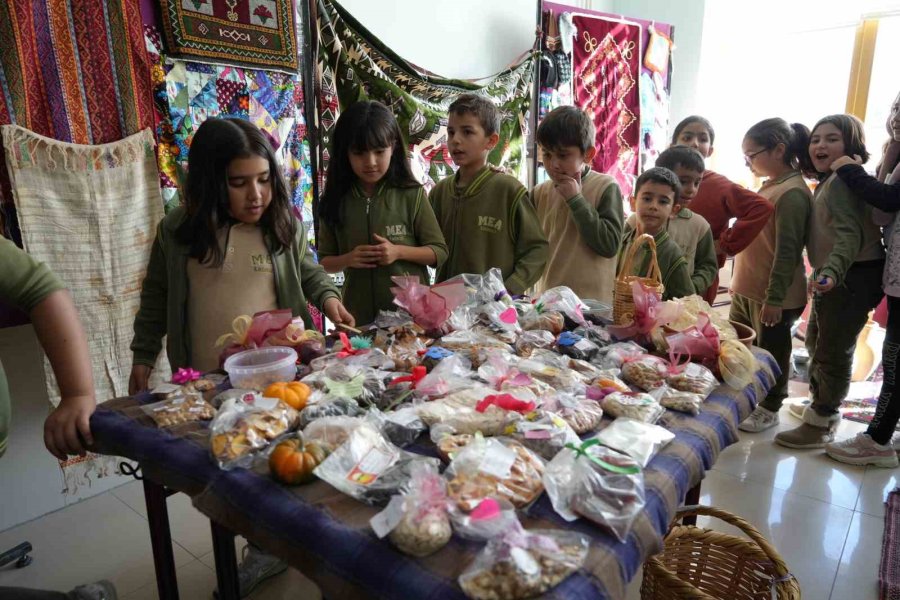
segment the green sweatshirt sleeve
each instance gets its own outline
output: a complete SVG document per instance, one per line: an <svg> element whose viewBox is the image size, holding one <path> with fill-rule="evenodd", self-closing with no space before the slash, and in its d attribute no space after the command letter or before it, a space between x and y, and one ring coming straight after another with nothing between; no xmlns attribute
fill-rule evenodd
<svg viewBox="0 0 900 600"><path fill-rule="evenodd" d="M448 258L448 247L431 205L426 196L423 188L418 194L414 226L415 234L418 246L431 248L435 252L436 260L435 268L440 267Z"/></svg>
<svg viewBox="0 0 900 600"><path fill-rule="evenodd" d="M134 355L133 364L153 367L162 348L162 340L166 333L167 323L168 278L166 257L164 251L166 234L162 221L157 227L157 235L152 247L146 275L143 282L139 308L134 323L134 336L130 347Z"/></svg>
<svg viewBox="0 0 900 600"><path fill-rule="evenodd" d="M808 224L811 213L811 205L808 195L798 189L793 189L784 193L778 201L775 208L776 245L774 259L766 292L766 304L773 306L782 306L787 291L793 281L797 266L802 262L802 253L807 238Z"/></svg>
<svg viewBox="0 0 900 600"><path fill-rule="evenodd" d="M836 178L832 183L830 192L825 199L826 204L832 215L832 221L835 232L834 246L824 266L815 276L820 279L827 276L833 279L836 285L840 285L853 262L862 248L863 238L863 220L865 212L863 203L854 195L850 191L840 179Z"/></svg>
<svg viewBox="0 0 900 600"><path fill-rule="evenodd" d="M65 288L62 282L48 267L17 247L13 242L0 236L0 298L25 312L29 313L47 297L54 292Z"/></svg>
<svg viewBox="0 0 900 600"><path fill-rule="evenodd" d="M308 301L321 310L326 300L331 297L340 299L340 295L330 276L315 260L312 253L309 249L306 228L302 226L300 245L302 256L300 264L300 274L302 290Z"/></svg>
<svg viewBox="0 0 900 600"><path fill-rule="evenodd" d="M319 257L326 257L339 255L339 247L334 227L326 223L324 219L320 218L319 223L318 237L316 241L317 245L317 252Z"/></svg>
<svg viewBox="0 0 900 600"><path fill-rule="evenodd" d="M717 258L711 230L708 226L706 230L699 240L694 259L694 270L690 277L696 294L703 295L711 285L719 271Z"/></svg>
<svg viewBox="0 0 900 600"><path fill-rule="evenodd" d="M595 208L590 205L581 193L567 200L568 205L575 223L584 242L595 252L599 255L608 258L614 257L618 250L620 240L622 235L624 216L622 208L622 196L619 186L612 182L606 188Z"/></svg>
<svg viewBox="0 0 900 600"><path fill-rule="evenodd" d="M515 238L514 242L515 262L514 271L503 281L509 293L516 295L523 293L536 283L543 273L544 268L549 257L549 245L543 231L533 205L524 187L513 206L515 229Z"/></svg>
<svg viewBox="0 0 900 600"><path fill-rule="evenodd" d="M688 296L695 294L695 287L687 268L687 263L683 256L681 256L680 251L670 257L674 259L663 272L663 283L665 288L663 300L666 300Z"/></svg>

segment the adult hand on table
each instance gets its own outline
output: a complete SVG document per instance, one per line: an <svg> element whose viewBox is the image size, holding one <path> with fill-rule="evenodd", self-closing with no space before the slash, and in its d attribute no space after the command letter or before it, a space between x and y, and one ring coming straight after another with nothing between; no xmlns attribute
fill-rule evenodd
<svg viewBox="0 0 900 600"><path fill-rule="evenodd" d="M60 404L47 418L44 425L44 441L48 451L60 460L65 460L70 455L78 455L83 456L87 453L85 447L93 444L89 421L96 407L95 397L91 395L63 397Z"/></svg>
<svg viewBox="0 0 900 600"><path fill-rule="evenodd" d="M150 375L152 368L145 365L133 365L133 366L129 380L129 394L134 395L148 389L148 384Z"/></svg>

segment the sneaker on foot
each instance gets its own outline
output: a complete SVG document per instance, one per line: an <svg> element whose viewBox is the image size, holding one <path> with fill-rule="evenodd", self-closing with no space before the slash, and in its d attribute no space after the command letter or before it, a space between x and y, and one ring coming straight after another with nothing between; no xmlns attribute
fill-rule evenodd
<svg viewBox="0 0 900 600"><path fill-rule="evenodd" d="M72 590L70 595L79 600L117 600L118 598L116 590L113 584L106 580L103 580L77 587Z"/></svg>
<svg viewBox="0 0 900 600"><path fill-rule="evenodd" d="M791 448L800 449L809 449L822 448L828 443L832 442L834 438L834 432L832 427L817 427L804 422L798 427L792 430L781 432L775 435L774 441L780 445Z"/></svg>
<svg viewBox="0 0 900 600"><path fill-rule="evenodd" d="M826 444L825 449L827 455L837 461L854 465L870 465L887 468L897 468L899 463L896 452L890 444L881 445L876 442L865 432L861 432L854 437L832 443Z"/></svg>
<svg viewBox="0 0 900 600"><path fill-rule="evenodd" d="M775 426L779 423L779 417L778 413L769 410L761 406L757 406L751 414L739 424L739 429L746 432L750 432L754 433L761 432Z"/></svg>
<svg viewBox="0 0 900 600"><path fill-rule="evenodd" d="M243 558L238 568L238 573L240 596L243 598L249 595L264 580L279 574L287 569L287 563L276 557L268 554L248 544L243 551Z"/></svg>
<svg viewBox="0 0 900 600"><path fill-rule="evenodd" d="M803 414L806 409L811 403L810 399L805 399L798 402L789 404L789 411L791 415L799 419L803 419Z"/></svg>

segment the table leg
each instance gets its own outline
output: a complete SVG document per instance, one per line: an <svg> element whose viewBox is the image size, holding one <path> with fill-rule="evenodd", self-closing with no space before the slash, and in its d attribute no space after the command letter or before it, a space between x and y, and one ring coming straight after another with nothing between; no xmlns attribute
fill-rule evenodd
<svg viewBox="0 0 900 600"><path fill-rule="evenodd" d="M215 561L219 600L240 600L239 582L237 571L237 562L234 542L235 534L223 526L211 520L212 541Z"/></svg>
<svg viewBox="0 0 900 600"><path fill-rule="evenodd" d="M159 598L163 600L179 600L172 542L166 501L168 494L163 486L144 478L143 483L158 590Z"/></svg>
<svg viewBox="0 0 900 600"><path fill-rule="evenodd" d="M687 506L698 505L700 501L701 483L703 482L698 482L695 486L687 491L684 504ZM692 515L683 518L682 524L686 526L695 526L697 521L697 515Z"/></svg>

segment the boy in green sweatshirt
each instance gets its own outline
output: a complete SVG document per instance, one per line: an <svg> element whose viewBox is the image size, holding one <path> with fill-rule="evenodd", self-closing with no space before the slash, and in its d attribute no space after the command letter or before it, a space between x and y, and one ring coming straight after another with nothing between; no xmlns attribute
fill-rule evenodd
<svg viewBox="0 0 900 600"><path fill-rule="evenodd" d="M681 185L677 176L670 170L658 166L646 171L638 177L635 186L635 193L632 199L632 207L636 215L636 227L626 226L619 253L617 272L621 272L626 254L637 236L645 233L654 237L658 262L664 289L663 300L667 300L691 295L696 292L682 251L669 235L667 225L673 214L680 210L679 200ZM648 246L644 244L636 253L629 275L642 275L646 273L651 256Z"/></svg>
<svg viewBox="0 0 900 600"><path fill-rule="evenodd" d="M488 99L465 93L449 106L448 145L454 162L458 167L456 174L443 180L431 191L430 200L449 249L449 259L438 269L437 282L443 281L463 273L481 274L493 267L500 268L507 290L513 294L523 294L541 277L548 258L548 244L526 190L516 178L494 171L487 163L488 155L499 140L500 113Z"/></svg>

